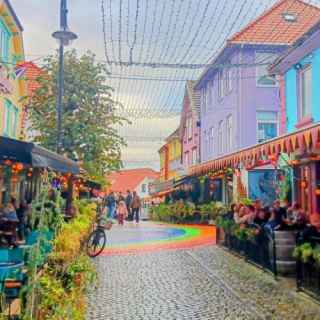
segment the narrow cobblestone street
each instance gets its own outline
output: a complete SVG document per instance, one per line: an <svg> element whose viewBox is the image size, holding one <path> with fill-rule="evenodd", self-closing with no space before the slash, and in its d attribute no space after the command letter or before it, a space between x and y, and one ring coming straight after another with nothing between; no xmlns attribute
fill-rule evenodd
<svg viewBox="0 0 320 320"><path fill-rule="evenodd" d="M274 280L271 275L265 273L229 254L205 239L203 244L199 247L199 237L205 237L206 233L202 234L194 227L188 240L182 238L188 228L160 226L154 224L146 223L139 226L129 226L122 229L115 227L109 234L109 245L104 255L96 259L99 276L97 288L89 294L88 320L101 319L116 320L151 319L168 320L183 319L320 319L319 310L313 303L296 294L294 289L284 289L280 282ZM176 246L169 247L169 243Z"/></svg>

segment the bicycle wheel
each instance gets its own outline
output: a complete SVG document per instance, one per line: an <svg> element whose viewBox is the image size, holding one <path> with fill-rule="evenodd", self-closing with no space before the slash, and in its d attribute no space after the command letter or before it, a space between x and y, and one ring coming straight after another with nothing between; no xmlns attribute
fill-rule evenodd
<svg viewBox="0 0 320 320"><path fill-rule="evenodd" d="M87 241L87 252L88 256L92 257L96 257L97 256L104 250L106 243L106 238L105 231L101 229L98 229L93 232L90 235Z"/></svg>

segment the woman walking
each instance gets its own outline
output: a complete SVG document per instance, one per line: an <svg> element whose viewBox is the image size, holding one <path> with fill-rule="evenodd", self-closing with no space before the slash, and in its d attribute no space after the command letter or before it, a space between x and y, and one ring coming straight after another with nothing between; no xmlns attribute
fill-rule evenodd
<svg viewBox="0 0 320 320"><path fill-rule="evenodd" d="M132 218L135 219L136 223L139 223L140 207L141 209L141 202L140 198L136 192L137 191L133 191L133 195L131 207L132 209Z"/></svg>
<svg viewBox="0 0 320 320"><path fill-rule="evenodd" d="M126 205L124 201L120 201L118 205L117 212L117 214L118 224L122 226L124 225L124 221L126 217L127 219L128 213L128 211Z"/></svg>

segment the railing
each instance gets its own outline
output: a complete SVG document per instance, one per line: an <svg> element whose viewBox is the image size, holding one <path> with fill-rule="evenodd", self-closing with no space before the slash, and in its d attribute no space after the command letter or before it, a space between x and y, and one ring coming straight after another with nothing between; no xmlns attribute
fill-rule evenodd
<svg viewBox="0 0 320 320"><path fill-rule="evenodd" d="M274 237L274 233L270 231L259 228L259 233L252 239L242 240L237 237L229 232L225 232L225 236L223 241L218 243L222 245L230 251L239 255L245 258L249 262L254 264L274 274L275 278L277 276L276 257L276 249Z"/></svg>
<svg viewBox="0 0 320 320"><path fill-rule="evenodd" d="M299 259L297 259L297 272L296 277L298 290L304 291L306 293L319 301L320 295L320 269L313 260L305 263ZM312 247L320 244L320 237L308 237L304 238L300 236L301 237L297 237L297 245L307 242L311 243Z"/></svg>

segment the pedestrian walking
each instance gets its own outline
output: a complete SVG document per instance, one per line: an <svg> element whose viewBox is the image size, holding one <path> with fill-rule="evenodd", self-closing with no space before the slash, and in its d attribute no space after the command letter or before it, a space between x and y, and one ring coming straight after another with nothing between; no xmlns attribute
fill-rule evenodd
<svg viewBox="0 0 320 320"><path fill-rule="evenodd" d="M115 195L113 191L111 191L107 197L106 200L106 206L108 210L110 219L114 219L115 218L116 210L116 200Z"/></svg>
<svg viewBox="0 0 320 320"><path fill-rule="evenodd" d="M131 207L132 201L132 195L130 191L131 190L127 190L127 194L125 199L126 207L127 205L128 215L128 220L131 221L133 220Z"/></svg>
<svg viewBox="0 0 320 320"><path fill-rule="evenodd" d="M135 219L136 223L139 223L139 218L141 206L141 202L140 198L136 192L137 191L133 191L133 195L131 207L132 209L132 218Z"/></svg>
<svg viewBox="0 0 320 320"><path fill-rule="evenodd" d="M126 205L124 201L120 201L117 210L117 214L118 224L122 226L124 225L124 221L125 219L128 215L128 211Z"/></svg>
<svg viewBox="0 0 320 320"><path fill-rule="evenodd" d="M120 191L118 195L118 200L117 198L118 202L119 204L121 201L125 201L125 197L123 195L121 191Z"/></svg>

